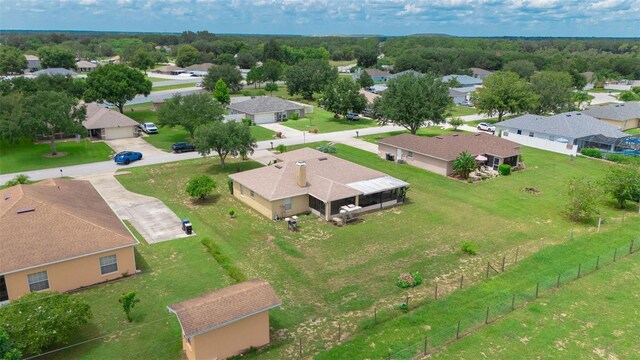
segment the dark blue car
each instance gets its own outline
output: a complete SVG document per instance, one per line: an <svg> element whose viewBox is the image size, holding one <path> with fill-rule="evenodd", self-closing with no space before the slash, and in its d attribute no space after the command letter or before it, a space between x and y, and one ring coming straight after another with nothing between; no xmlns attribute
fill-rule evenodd
<svg viewBox="0 0 640 360"><path fill-rule="evenodd" d="M142 153L138 152L127 151L123 151L123 152L118 153L114 158L115 163L120 164L124 164L128 165L130 162L143 159L142 158Z"/></svg>

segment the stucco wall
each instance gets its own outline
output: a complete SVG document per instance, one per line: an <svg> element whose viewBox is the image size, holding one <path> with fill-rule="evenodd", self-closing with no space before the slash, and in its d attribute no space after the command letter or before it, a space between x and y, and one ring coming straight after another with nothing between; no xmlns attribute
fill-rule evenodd
<svg viewBox="0 0 640 360"><path fill-rule="evenodd" d="M249 206L268 218L272 219L274 215L272 211L272 206L270 202L264 198L257 194L254 194L254 198L250 196L251 190L245 187L243 191L241 191L241 185L234 181L233 188L233 195L238 199Z"/></svg>
<svg viewBox="0 0 640 360"><path fill-rule="evenodd" d="M528 146L544 150L570 155L576 155L578 146L565 143L561 143L556 141L548 140L548 136L544 134L538 134L541 136L545 136L546 138L537 137L537 133L535 137L529 137L527 132L523 131L523 135L519 135L514 130L513 132L505 129L501 132L501 137L515 142L525 146ZM568 139L571 143L572 139Z"/></svg>
<svg viewBox="0 0 640 360"><path fill-rule="evenodd" d="M453 171L453 163L419 154L414 152L412 158L408 158L408 151L402 149L402 160L411 165L420 168L445 176L450 175ZM387 145L379 144L379 150L378 152L379 156L385 159L387 153L392 154L397 161L397 148Z"/></svg>
<svg viewBox="0 0 640 360"><path fill-rule="evenodd" d="M9 295L9 300L14 300L25 294L29 293L28 275L47 270L50 290L62 292L71 290L122 277L122 273L126 272L131 275L135 274L136 270L135 265L134 248L133 246L125 248L85 257L75 259L5 275L5 279ZM100 274L100 267L99 258L113 254L117 254L118 271L104 276Z"/></svg>
<svg viewBox="0 0 640 360"><path fill-rule="evenodd" d="M118 139L125 138L129 138L134 137L134 128L133 126L129 126L127 127L109 128L105 129L106 133L106 140Z"/></svg>
<svg viewBox="0 0 640 360"><path fill-rule="evenodd" d="M302 213L309 210L309 200L308 195L302 195L291 198L291 210L287 211L284 211L284 199L276 200L272 202L272 213L281 217L282 218Z"/></svg>
<svg viewBox="0 0 640 360"><path fill-rule="evenodd" d="M231 356L236 355L251 347L260 347L269 343L269 321L268 310L203 334L195 336L191 338L191 351L185 351L189 360L220 359L225 359Z"/></svg>
<svg viewBox="0 0 640 360"><path fill-rule="evenodd" d="M602 118L598 120L600 120L619 129L623 131L636 128L639 127L639 119L632 119L624 121L620 121L607 119L602 119Z"/></svg>

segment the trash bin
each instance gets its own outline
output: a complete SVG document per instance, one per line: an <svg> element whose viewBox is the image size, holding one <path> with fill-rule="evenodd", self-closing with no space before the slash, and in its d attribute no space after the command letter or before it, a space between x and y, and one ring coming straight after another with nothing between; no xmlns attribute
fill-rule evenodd
<svg viewBox="0 0 640 360"><path fill-rule="evenodd" d="M182 229L187 235L191 235L192 233L192 225L189 220L190 219L182 219Z"/></svg>

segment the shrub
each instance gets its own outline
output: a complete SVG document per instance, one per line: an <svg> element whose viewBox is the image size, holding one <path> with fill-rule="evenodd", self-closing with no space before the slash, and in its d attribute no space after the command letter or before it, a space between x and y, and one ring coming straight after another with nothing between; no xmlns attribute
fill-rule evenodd
<svg viewBox="0 0 640 360"><path fill-rule="evenodd" d="M413 273L403 273L398 276L397 282L397 286L401 288L407 288L414 287L421 284L422 282L422 278L418 271Z"/></svg>
<svg viewBox="0 0 640 360"><path fill-rule="evenodd" d="M135 307L135 304L140 302L140 299L136 298L136 293L134 292L130 292L125 294L124 293L120 296L119 301L120 304L122 304L123 310L125 313L128 321L132 323L132 319L130 315L131 310Z"/></svg>
<svg viewBox="0 0 640 360"><path fill-rule="evenodd" d="M287 146L283 144L279 144L276 148L276 149L279 153L283 153L287 151Z"/></svg>
<svg viewBox="0 0 640 360"><path fill-rule="evenodd" d="M316 128L312 128L314 129L310 129L309 132L314 134L318 134L319 132L320 131Z"/></svg>
<svg viewBox="0 0 640 360"><path fill-rule="evenodd" d="M186 191L189 196L196 198L201 200L207 197L213 190L216 186L216 183L214 179L207 175L200 175L189 180L186 187Z"/></svg>
<svg viewBox="0 0 640 360"><path fill-rule="evenodd" d="M635 164L640 165L640 157L637 157L619 154L611 153L607 153L605 156L606 159L613 162L624 164Z"/></svg>
<svg viewBox="0 0 640 360"><path fill-rule="evenodd" d="M592 148L582 148L580 152L581 152L581 154L589 157L598 158L602 158L602 153L600 149Z"/></svg>
<svg viewBox="0 0 640 360"><path fill-rule="evenodd" d="M500 175L506 176L511 174L511 166L508 164L502 164L498 166L498 171Z"/></svg>
<svg viewBox="0 0 640 360"><path fill-rule="evenodd" d="M448 122L449 125L453 127L454 131L457 131L460 126L464 125L464 120L458 117L453 117L455 118L451 118Z"/></svg>
<svg viewBox="0 0 640 360"><path fill-rule="evenodd" d="M294 113L288 118L291 120L298 120L300 118L298 113Z"/></svg>
<svg viewBox="0 0 640 360"><path fill-rule="evenodd" d="M234 209L230 209L229 208L228 213L231 218L234 218L236 213Z"/></svg>
<svg viewBox="0 0 640 360"><path fill-rule="evenodd" d="M404 302L399 305L399 309L404 312L407 312L409 310L408 305L406 302Z"/></svg>
<svg viewBox="0 0 640 360"><path fill-rule="evenodd" d="M324 144L316 148L319 152L320 151L324 153L334 154L338 151L334 147L328 144Z"/></svg>
<svg viewBox="0 0 640 360"><path fill-rule="evenodd" d="M476 246L473 242L469 241L465 241L467 242L462 243L460 247L462 252L472 255L476 255L477 253Z"/></svg>
<svg viewBox="0 0 640 360"><path fill-rule="evenodd" d="M228 257L221 253L219 246L208 238L204 238L200 241L207 249L214 258L219 265L227 272L228 276L238 282L246 281L246 277L239 268L232 264L230 259Z"/></svg>
<svg viewBox="0 0 640 360"><path fill-rule="evenodd" d="M243 118L242 121L242 123L248 126L250 126L254 125L253 120L249 118Z"/></svg>
<svg viewBox="0 0 640 360"><path fill-rule="evenodd" d="M9 187L14 186L20 184L28 184L32 182L30 181L29 180L29 176L25 174L21 174L17 175L12 179L6 182L5 186Z"/></svg>

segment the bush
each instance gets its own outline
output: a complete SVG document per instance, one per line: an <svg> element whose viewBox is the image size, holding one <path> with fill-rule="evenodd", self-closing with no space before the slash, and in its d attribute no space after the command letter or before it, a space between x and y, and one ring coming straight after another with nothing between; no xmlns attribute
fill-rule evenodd
<svg viewBox="0 0 640 360"><path fill-rule="evenodd" d="M242 123L248 126L253 126L254 124L252 119L248 118L243 118L242 121Z"/></svg>
<svg viewBox="0 0 640 360"><path fill-rule="evenodd" d="M189 196L196 198L201 200L207 197L213 190L216 186L216 183L214 179L207 175L200 175L189 180L186 187L186 191Z"/></svg>
<svg viewBox="0 0 640 360"><path fill-rule="evenodd" d="M229 208L228 213L231 218L234 218L236 213L234 209L230 209Z"/></svg>
<svg viewBox="0 0 640 360"><path fill-rule="evenodd" d="M338 151L334 147L328 144L324 144L316 148L319 152L320 151L324 153L334 154Z"/></svg>
<svg viewBox="0 0 640 360"><path fill-rule="evenodd" d="M279 153L283 153L287 151L287 146L283 144L279 144L276 148L276 149Z"/></svg>
<svg viewBox="0 0 640 360"><path fill-rule="evenodd" d="M234 184L232 179L228 178L227 181L228 188L231 195L233 195L233 184Z"/></svg>
<svg viewBox="0 0 640 360"><path fill-rule="evenodd" d="M506 176L511 174L511 166L508 164L502 164L498 166L498 171L500 175Z"/></svg>
<svg viewBox="0 0 640 360"><path fill-rule="evenodd" d="M417 272L413 272L415 273L403 273L398 276L397 282L397 286L401 288L407 288L414 287L421 284L422 283L422 279L421 275Z"/></svg>
<svg viewBox="0 0 640 360"><path fill-rule="evenodd" d="M300 118L298 113L294 113L288 118L291 120L298 120Z"/></svg>
<svg viewBox="0 0 640 360"><path fill-rule="evenodd" d="M581 152L581 154L589 157L598 158L602 158L602 153L600 149L592 148L582 148L580 152Z"/></svg>
<svg viewBox="0 0 640 360"><path fill-rule="evenodd" d="M17 175L12 179L6 182L5 186L9 187L14 186L20 184L28 184L32 182L30 181L29 180L29 176L25 174L21 174Z"/></svg>
<svg viewBox="0 0 640 360"><path fill-rule="evenodd" d="M201 242L207 249L214 258L219 265L227 272L228 276L235 280L237 282L242 282L247 280L246 276L242 272L241 270L231 263L231 261L228 257L221 253L220 248L214 242L207 238L203 238Z"/></svg>
<svg viewBox="0 0 640 360"><path fill-rule="evenodd" d="M314 129L310 129L309 132L314 134L318 134L319 132L320 131L316 128L312 128Z"/></svg>
<svg viewBox="0 0 640 360"><path fill-rule="evenodd" d="M613 162L624 164L635 164L640 165L640 157L629 156L620 154L611 153L607 153L605 156L606 159Z"/></svg>
<svg viewBox="0 0 640 360"><path fill-rule="evenodd" d="M462 243L460 247L463 252L471 255L475 255L477 254L476 245L472 242L468 241L463 243Z"/></svg>

